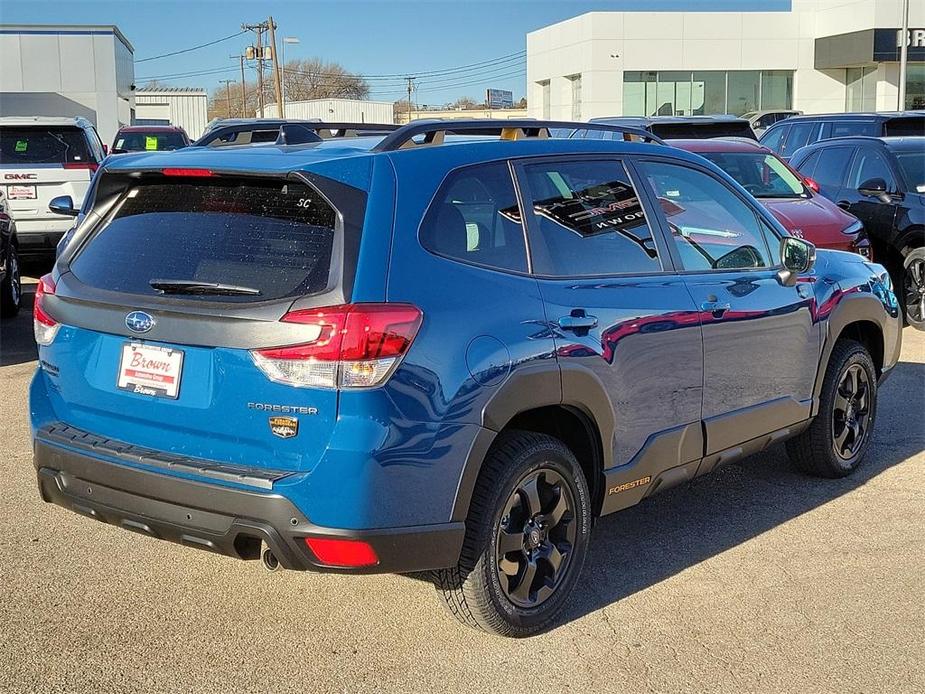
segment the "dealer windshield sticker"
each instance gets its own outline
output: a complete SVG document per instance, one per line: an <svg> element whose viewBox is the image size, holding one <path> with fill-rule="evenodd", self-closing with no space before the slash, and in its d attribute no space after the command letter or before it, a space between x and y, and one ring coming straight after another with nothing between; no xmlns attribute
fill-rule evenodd
<svg viewBox="0 0 925 694"><path fill-rule="evenodd" d="M156 136L145 136L145 150L158 150L158 141Z"/></svg>
<svg viewBox="0 0 925 694"><path fill-rule="evenodd" d="M26 152L28 147L28 142L25 140L17 140L15 146L15 152Z"/></svg>

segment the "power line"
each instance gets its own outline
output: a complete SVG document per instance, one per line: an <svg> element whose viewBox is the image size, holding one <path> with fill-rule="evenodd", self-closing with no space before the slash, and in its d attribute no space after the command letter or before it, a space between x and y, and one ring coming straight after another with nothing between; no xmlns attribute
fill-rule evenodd
<svg viewBox="0 0 925 694"><path fill-rule="evenodd" d="M241 35L245 33L245 29L234 34L199 45L189 48L171 52L147 58L135 60L135 64L181 54L193 51L219 43Z"/></svg>

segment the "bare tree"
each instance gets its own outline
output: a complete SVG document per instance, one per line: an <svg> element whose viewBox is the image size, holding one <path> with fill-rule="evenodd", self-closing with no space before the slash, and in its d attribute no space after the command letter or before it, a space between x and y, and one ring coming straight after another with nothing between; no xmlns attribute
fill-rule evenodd
<svg viewBox="0 0 925 694"><path fill-rule="evenodd" d="M451 109L464 110L472 110L484 107L474 99L468 96L464 96L459 98L449 106Z"/></svg>

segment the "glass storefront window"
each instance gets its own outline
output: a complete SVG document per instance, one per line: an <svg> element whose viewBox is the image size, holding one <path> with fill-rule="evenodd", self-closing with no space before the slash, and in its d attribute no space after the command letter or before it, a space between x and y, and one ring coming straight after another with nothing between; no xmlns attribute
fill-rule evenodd
<svg viewBox="0 0 925 694"><path fill-rule="evenodd" d="M705 115L726 113L726 71L694 71L692 81L692 115Z"/></svg>
<svg viewBox="0 0 925 694"><path fill-rule="evenodd" d="M793 71L764 71L701 71L625 72L623 84L623 114L636 116L733 114L738 115L761 109L792 109L793 87Z"/></svg>
<svg viewBox="0 0 925 694"><path fill-rule="evenodd" d="M846 98L845 111L850 112L876 111L876 96L877 66L858 68L849 68L845 69L846 85Z"/></svg>
<svg viewBox="0 0 925 694"><path fill-rule="evenodd" d="M793 86L793 72L774 70L761 72L761 91L760 110L780 109L785 110L792 108Z"/></svg>
<svg viewBox="0 0 925 694"><path fill-rule="evenodd" d="M905 109L912 110L918 110L925 109L925 64L913 64L911 63L907 65L906 84L906 94Z"/></svg>

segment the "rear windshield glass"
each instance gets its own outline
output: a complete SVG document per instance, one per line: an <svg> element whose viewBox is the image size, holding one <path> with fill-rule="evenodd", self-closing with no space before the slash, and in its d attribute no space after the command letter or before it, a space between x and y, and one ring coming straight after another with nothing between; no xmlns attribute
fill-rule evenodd
<svg viewBox="0 0 925 694"><path fill-rule="evenodd" d="M751 139L756 139L753 131L747 122L721 122L693 123L654 122L649 127L651 132L661 138L666 139L699 139L733 137L743 137Z"/></svg>
<svg viewBox="0 0 925 694"><path fill-rule="evenodd" d="M186 143L181 133L177 132L125 132L118 135L113 145L114 149L129 151L154 151L173 150L185 147Z"/></svg>
<svg viewBox="0 0 925 694"><path fill-rule="evenodd" d="M13 165L59 164L94 161L89 149L84 133L80 128L57 127L0 127L0 164Z"/></svg>
<svg viewBox="0 0 925 694"><path fill-rule="evenodd" d="M216 179L188 180L184 182L151 183L129 190L101 229L71 261L70 269L80 281L103 289L146 295L174 294L180 298L213 301L260 301L319 293L327 287L335 230L336 212L312 187L287 181L259 181ZM182 283L216 283L242 290L238 292L183 289ZM163 285L172 283L178 286L164 290ZM152 286L152 282L163 287L159 290Z"/></svg>
<svg viewBox="0 0 925 694"><path fill-rule="evenodd" d="M889 136L921 136L925 135L925 117L906 117L887 120L884 125L884 135Z"/></svg>

